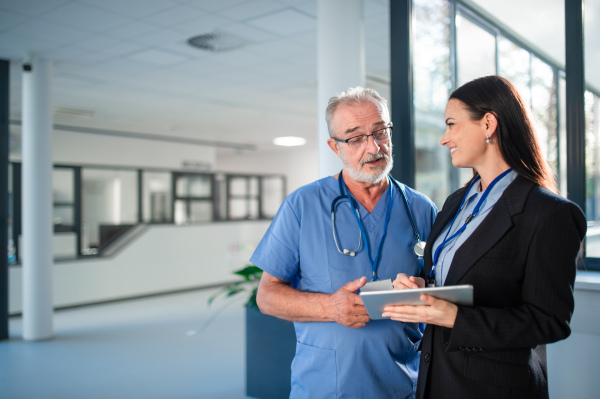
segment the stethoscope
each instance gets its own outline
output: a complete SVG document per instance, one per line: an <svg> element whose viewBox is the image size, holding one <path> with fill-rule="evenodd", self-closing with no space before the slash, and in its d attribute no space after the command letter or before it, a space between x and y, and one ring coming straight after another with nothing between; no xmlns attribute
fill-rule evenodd
<svg viewBox="0 0 600 399"><path fill-rule="evenodd" d="M358 205L355 199L350 196L343 180L342 170L338 177L340 195L333 200L331 207L331 212L333 236L336 247L339 253L343 255L354 256L360 250L363 236L366 236L363 225L361 221ZM357 248L353 250L344 249L340 249L336 234L335 223L335 212L339 203L348 202L354 210L353 214L359 227L359 239ZM388 180L400 191L417 241L413 248L414 252L418 259L422 259L425 247L425 242L421 240L412 214L404 188L397 183L393 178L387 176ZM381 251L387 230L390 216L393 197L393 191L390 187L390 197L386 211L383 234L375 258L372 262L373 281L377 281L377 276L376 272L378 259ZM365 245L369 258L372 259L369 244L365 238Z"/></svg>

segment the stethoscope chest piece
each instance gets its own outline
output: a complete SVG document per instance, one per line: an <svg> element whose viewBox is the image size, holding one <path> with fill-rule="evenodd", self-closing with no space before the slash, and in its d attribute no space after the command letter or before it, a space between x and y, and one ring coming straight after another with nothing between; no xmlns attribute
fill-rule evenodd
<svg viewBox="0 0 600 399"><path fill-rule="evenodd" d="M420 240L415 244L413 249L415 254L419 257L423 257L424 256L425 248L426 243L424 241L420 241Z"/></svg>

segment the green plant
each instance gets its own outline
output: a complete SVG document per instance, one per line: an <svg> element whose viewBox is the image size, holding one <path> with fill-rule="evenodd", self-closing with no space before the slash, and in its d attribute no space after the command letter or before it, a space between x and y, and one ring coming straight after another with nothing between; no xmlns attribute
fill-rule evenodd
<svg viewBox="0 0 600 399"><path fill-rule="evenodd" d="M220 290L211 296L208 301L209 306L213 303L215 299L224 295L226 299L228 299L243 293L248 293L248 298L244 306L249 307L254 307L258 308L256 298L258 287L263 271L254 265L249 265L232 273L243 277L243 280L232 283L225 286ZM200 331L204 331L222 311L234 302L230 301L226 301L204 324Z"/></svg>
<svg viewBox="0 0 600 399"><path fill-rule="evenodd" d="M248 293L249 296L245 304L246 307L257 307L256 298L258 287L263 271L259 268L253 265L248 265L242 269L232 272L235 274L243 277L243 280L228 284L219 291L210 297L208 301L209 305L217 298L223 295L227 298L230 298L243 293Z"/></svg>

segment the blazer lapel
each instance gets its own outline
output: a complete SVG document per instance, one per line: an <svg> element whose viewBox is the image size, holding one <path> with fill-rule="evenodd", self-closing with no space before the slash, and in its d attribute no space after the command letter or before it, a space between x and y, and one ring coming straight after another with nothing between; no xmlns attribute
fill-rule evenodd
<svg viewBox="0 0 600 399"><path fill-rule="evenodd" d="M468 270L503 237L507 230L509 230L513 224L512 217L523 211L528 194L535 184L519 175L506 189L500 198L487 216L471 235L456 252L454 257L444 285L456 285Z"/></svg>

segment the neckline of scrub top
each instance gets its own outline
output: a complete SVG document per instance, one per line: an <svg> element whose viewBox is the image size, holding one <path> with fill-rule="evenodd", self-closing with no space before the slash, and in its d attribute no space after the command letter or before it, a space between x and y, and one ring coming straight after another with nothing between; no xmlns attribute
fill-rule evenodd
<svg viewBox="0 0 600 399"><path fill-rule="evenodd" d="M362 233L369 260L371 262L372 276L372 281L378 281L377 272L378 264L384 241L385 241L389 220L391 213L391 208L393 204L393 192L390 188L389 199L386 208L383 231L374 259L372 258L370 241L364 229L364 224L361 217L357 215L355 215L356 220ZM340 188L340 195L344 195L349 197L352 195L348 189L343 178L342 170L338 177L338 181ZM393 185L390 179L386 174L386 179L388 179L389 186ZM380 197L376 205L376 206L380 203L382 198ZM355 199L356 205L361 203ZM388 192L386 189L382 195Z"/></svg>
<svg viewBox="0 0 600 399"><path fill-rule="evenodd" d="M376 228L385 218L387 207L390 200L390 194L387 190L392 190L393 183L388 178L388 186L371 212L368 211L356 198L348 189L348 193L357 203L361 220L365 228L372 230ZM339 181L335 176L330 176L333 180L335 184L333 188L336 193L339 189ZM397 193L392 193L391 196L394 197Z"/></svg>

